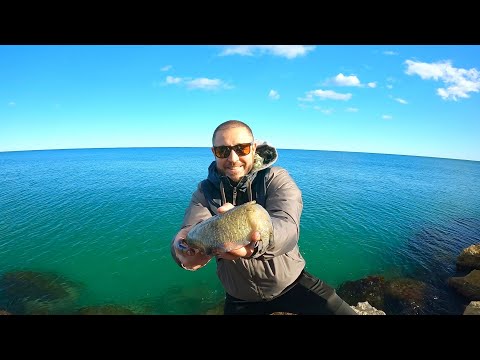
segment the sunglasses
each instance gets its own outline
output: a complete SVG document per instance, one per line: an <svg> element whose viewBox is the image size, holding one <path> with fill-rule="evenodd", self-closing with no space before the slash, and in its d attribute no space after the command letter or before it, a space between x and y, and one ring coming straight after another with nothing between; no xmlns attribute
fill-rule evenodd
<svg viewBox="0 0 480 360"><path fill-rule="evenodd" d="M214 146L213 148L215 156L219 158L228 158L232 150L239 156L244 156L249 154L251 150L251 145L254 143L242 143L244 144L239 144L231 146Z"/></svg>

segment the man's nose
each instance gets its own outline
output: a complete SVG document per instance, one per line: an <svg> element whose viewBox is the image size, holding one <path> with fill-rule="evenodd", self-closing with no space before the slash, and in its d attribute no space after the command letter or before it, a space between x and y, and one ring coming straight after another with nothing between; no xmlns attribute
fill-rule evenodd
<svg viewBox="0 0 480 360"><path fill-rule="evenodd" d="M238 161L239 159L239 157L233 149L232 149L228 158L229 161L234 162Z"/></svg>

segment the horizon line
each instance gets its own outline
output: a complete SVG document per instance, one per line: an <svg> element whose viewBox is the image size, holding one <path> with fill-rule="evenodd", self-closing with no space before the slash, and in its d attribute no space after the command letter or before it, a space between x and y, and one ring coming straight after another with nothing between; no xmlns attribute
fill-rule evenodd
<svg viewBox="0 0 480 360"><path fill-rule="evenodd" d="M130 147L99 147L71 148L63 148L41 149L8 150L0 151L0 154L4 153L21 152L46 151L78 150L95 150L118 149L151 149L174 148L210 148L210 146L134 146ZM365 154L387 155L398 156L406 156L428 158L451 160L468 161L476 162L480 162L480 160L454 158L435 156L423 155L401 154L385 153L381 153L362 151L333 150L319 149L284 148L276 147L277 150L289 150L312 151L339 152Z"/></svg>

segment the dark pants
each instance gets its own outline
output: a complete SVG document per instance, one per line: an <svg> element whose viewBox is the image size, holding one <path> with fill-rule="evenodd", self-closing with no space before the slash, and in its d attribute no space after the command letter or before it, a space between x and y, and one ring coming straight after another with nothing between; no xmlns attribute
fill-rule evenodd
<svg viewBox="0 0 480 360"><path fill-rule="evenodd" d="M302 315L357 315L357 313L342 299L336 294L335 290L321 280L310 274L304 270L294 284L290 289L277 297L269 301L251 302L238 299L226 294L224 309L224 315L251 315L270 314L276 312L285 312Z"/></svg>

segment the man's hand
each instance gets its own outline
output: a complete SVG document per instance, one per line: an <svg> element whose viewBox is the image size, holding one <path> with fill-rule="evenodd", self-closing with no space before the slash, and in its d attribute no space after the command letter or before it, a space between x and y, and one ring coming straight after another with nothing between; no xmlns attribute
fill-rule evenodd
<svg viewBox="0 0 480 360"><path fill-rule="evenodd" d="M255 242L261 240L261 234L257 231L253 231L251 237L251 242L244 247L237 249L216 256L226 260L232 260L237 259L243 257L247 257L251 256L254 252L255 248ZM220 214L234 208L234 206L230 203L226 203L217 209Z"/></svg>
<svg viewBox="0 0 480 360"><path fill-rule="evenodd" d="M185 228L180 230L177 234L174 240L173 245L176 255L179 260L187 270L197 270L206 265L210 261L212 257L201 253L196 249L191 248L186 244L185 239L188 233L189 229Z"/></svg>
<svg viewBox="0 0 480 360"><path fill-rule="evenodd" d="M234 205L228 202L226 203L217 209L218 213L221 214L229 210L234 208Z"/></svg>

